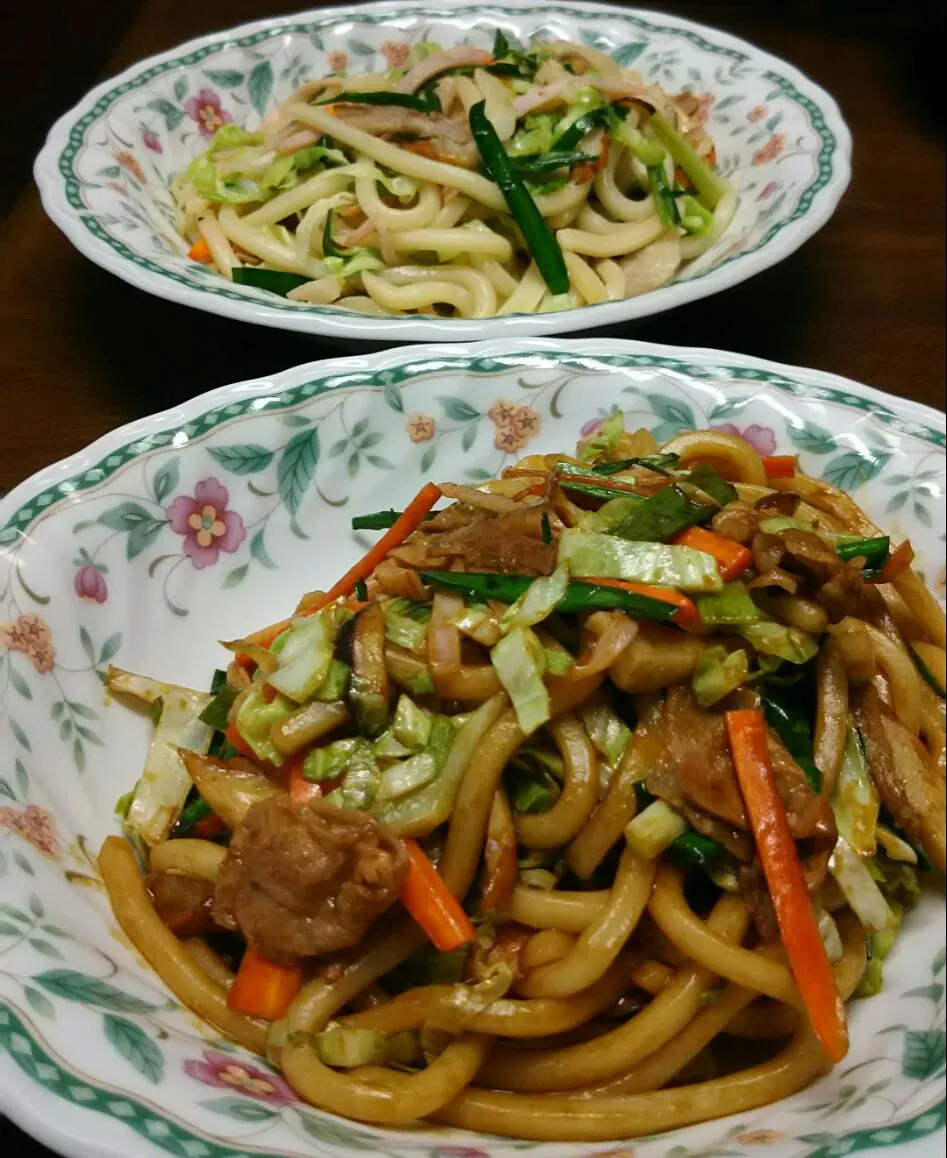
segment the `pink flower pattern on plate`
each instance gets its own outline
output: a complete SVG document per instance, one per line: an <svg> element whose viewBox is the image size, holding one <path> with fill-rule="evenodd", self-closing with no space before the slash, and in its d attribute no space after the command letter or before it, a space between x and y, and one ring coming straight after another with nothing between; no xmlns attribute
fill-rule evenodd
<svg viewBox="0 0 947 1158"><path fill-rule="evenodd" d="M193 497L184 495L177 497L165 511L172 529L185 538L183 551L197 570L215 564L220 552L234 553L246 536L246 530L242 520L236 512L228 510L229 491L211 476L198 483Z"/></svg>
<svg viewBox="0 0 947 1158"><path fill-rule="evenodd" d="M231 1090L274 1105L289 1105L297 1100L291 1088L282 1078L268 1071L238 1061L234 1058L218 1051L204 1050L202 1060L189 1060L184 1062L184 1071L191 1077L207 1085Z"/></svg>
<svg viewBox="0 0 947 1158"><path fill-rule="evenodd" d="M158 154L163 153L163 147L159 137L153 130L148 129L144 129L142 133L142 142L146 148Z"/></svg>
<svg viewBox="0 0 947 1158"><path fill-rule="evenodd" d="M340 72L346 69L348 61L348 54L343 51L330 51L327 56L327 61L330 72Z"/></svg>
<svg viewBox="0 0 947 1158"><path fill-rule="evenodd" d="M713 429L742 438L753 446L756 451L762 456L768 456L775 453L777 444L775 434L772 429L757 424L753 424L741 430L733 424L717 424Z"/></svg>
<svg viewBox="0 0 947 1158"><path fill-rule="evenodd" d="M104 603L108 595L107 583L101 571L94 564L86 563L77 571L74 582L74 586L77 594L81 598L99 603Z"/></svg>
<svg viewBox="0 0 947 1158"><path fill-rule="evenodd" d="M185 102L183 106L188 115L198 124L201 134L206 138L211 138L223 124L232 122L233 116L222 108L220 98L212 89L204 88L194 97Z"/></svg>

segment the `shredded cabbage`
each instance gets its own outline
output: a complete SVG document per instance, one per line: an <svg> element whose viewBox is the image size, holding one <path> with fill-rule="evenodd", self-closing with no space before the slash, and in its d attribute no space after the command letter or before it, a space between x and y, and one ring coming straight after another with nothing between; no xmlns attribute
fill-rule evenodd
<svg viewBox="0 0 947 1158"><path fill-rule="evenodd" d="M301 704L314 694L329 674L338 628L337 619L330 610L294 620L291 629L278 654L278 668L267 677L267 682L279 692Z"/></svg>
<svg viewBox="0 0 947 1158"><path fill-rule="evenodd" d="M530 735L551 718L550 700L543 681L545 666L544 648L531 628L516 627L491 649L491 661L503 686L509 695L520 727L525 735Z"/></svg>
<svg viewBox="0 0 947 1158"><path fill-rule="evenodd" d="M843 836L839 837L829 862L829 868L850 906L868 933L897 930L897 921L882 892L863 860Z"/></svg>
<svg viewBox="0 0 947 1158"><path fill-rule="evenodd" d="M587 701L579 707L578 713L593 745L609 764L614 767L621 761L631 737L631 731L619 717L605 696L601 695Z"/></svg>
<svg viewBox="0 0 947 1158"><path fill-rule="evenodd" d="M551 575L541 577L534 580L523 594L510 605L500 618L500 629L507 632L516 627L530 627L546 619L565 596L570 581L568 568L564 564L560 564Z"/></svg>
<svg viewBox="0 0 947 1158"><path fill-rule="evenodd" d="M233 123L229 123L221 126L211 139L205 152L211 156L222 151L243 147L260 145L265 141L265 135L260 132L250 132Z"/></svg>
<svg viewBox="0 0 947 1158"><path fill-rule="evenodd" d="M720 592L696 595L695 600L702 625L711 627L741 625L756 622L760 617L760 613L744 583L739 580L725 583Z"/></svg>
<svg viewBox="0 0 947 1158"><path fill-rule="evenodd" d="M408 697L402 694L397 704L390 731L396 740L410 750L419 750L427 744L431 736L432 726L431 716Z"/></svg>
<svg viewBox="0 0 947 1158"><path fill-rule="evenodd" d="M611 535L587 532L571 528L561 534L559 542L559 562L567 561L572 576L583 578L617 578L644 584L669 586L692 592L720 591L724 587L716 560L709 554L689 547L647 542L627 541Z"/></svg>
<svg viewBox="0 0 947 1158"><path fill-rule="evenodd" d="M880 798L871 778L861 737L856 728L849 722L843 760L833 792L831 802L839 832L860 856L874 856L877 847L876 830L880 807Z"/></svg>
<svg viewBox="0 0 947 1158"><path fill-rule="evenodd" d="M624 416L621 411L616 410L604 420L600 429L580 448L579 457L584 462L593 462L602 457L615 451L624 433Z"/></svg>
<svg viewBox="0 0 947 1158"><path fill-rule="evenodd" d="M507 154L512 157L532 155L543 155L552 151L557 118L550 113L525 117L522 128L517 131L507 144Z"/></svg>
<svg viewBox="0 0 947 1158"><path fill-rule="evenodd" d="M800 629L761 617L758 622L736 627L732 630L753 645L757 652L777 657L782 660L801 665L806 663L818 654L818 643L814 637Z"/></svg>
<svg viewBox="0 0 947 1158"><path fill-rule="evenodd" d="M271 731L273 726L282 722L298 708L298 703L278 693L269 703L264 697L263 682L255 682L247 689L239 703L235 723L238 732L257 758L268 761L278 768L285 758L272 742Z"/></svg>
<svg viewBox="0 0 947 1158"><path fill-rule="evenodd" d="M185 171L184 178L190 181L198 195L206 200L233 203L246 203L265 199L257 182L248 179L238 172L229 174L225 178L219 175L216 165L206 152L195 158Z"/></svg>
<svg viewBox="0 0 947 1158"><path fill-rule="evenodd" d="M125 823L150 847L167 838L192 786L191 778L179 754L181 748L200 753L207 753L214 729L201 721L200 714L214 698L209 694L176 685L167 684L110 667L107 682L108 691L129 694L147 704L161 703L162 710L153 735L142 773L125 811Z"/></svg>
<svg viewBox="0 0 947 1158"><path fill-rule="evenodd" d="M721 644L705 650L699 657L692 677L692 686L699 703L705 707L711 706L751 679L748 660L745 651L738 649L728 653Z"/></svg>

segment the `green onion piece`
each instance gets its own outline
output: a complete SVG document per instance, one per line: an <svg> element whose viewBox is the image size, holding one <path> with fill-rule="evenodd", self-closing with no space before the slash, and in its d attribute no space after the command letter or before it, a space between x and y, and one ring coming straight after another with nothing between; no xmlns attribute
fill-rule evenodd
<svg viewBox="0 0 947 1158"><path fill-rule="evenodd" d="M338 103L352 103L369 105L406 107L424 113L441 112L439 100L434 108L428 98L419 94L412 94L394 91L368 91L364 92L343 92L335 96L312 103L316 106L323 106Z"/></svg>
<svg viewBox="0 0 947 1158"><path fill-rule="evenodd" d="M345 253L337 248L334 243L333 238L334 217L335 211L330 208L327 214L323 230L322 241L324 255L328 257L344 258L351 255Z"/></svg>
<svg viewBox="0 0 947 1158"><path fill-rule="evenodd" d="M248 266L235 266L232 271L232 278L235 283L269 291L280 296L287 296L290 291L308 282L312 278L302 275L260 267Z"/></svg>
<svg viewBox="0 0 947 1158"><path fill-rule="evenodd" d="M609 475L625 471L636 466L641 466L658 473L667 474L670 468L675 467L679 461L679 455L672 453L662 453L648 456L639 456L616 461L599 463L592 468L595 473Z"/></svg>
<svg viewBox="0 0 947 1158"><path fill-rule="evenodd" d="M709 873L714 869L724 850L716 840L691 830L672 841L669 851L673 858L686 866L699 868Z"/></svg>
<svg viewBox="0 0 947 1158"><path fill-rule="evenodd" d="M210 689L210 694L216 696L227 684L227 672L223 669L215 669L211 682Z"/></svg>
<svg viewBox="0 0 947 1158"><path fill-rule="evenodd" d="M645 596L589 582L571 581L564 597L556 606L556 611L567 614L595 610L621 610L636 618L659 623L671 621L676 613L676 608L671 604ZM511 605L531 586L532 578L524 576L457 572L423 571L420 576L426 583L457 590L474 599L492 599Z"/></svg>
<svg viewBox="0 0 947 1158"><path fill-rule="evenodd" d="M352 530L382 530L390 528L400 516L402 512L390 509L353 517L351 521Z"/></svg>
<svg viewBox="0 0 947 1158"><path fill-rule="evenodd" d="M930 670L915 648L909 644L908 649L920 675L936 694L939 698L944 699L947 694L935 676Z"/></svg>
<svg viewBox="0 0 947 1158"><path fill-rule="evenodd" d="M625 838L630 848L639 856L645 859L654 859L671 846L673 842L687 831L688 826L683 817L662 800L658 799L649 805L625 826Z"/></svg>
<svg viewBox="0 0 947 1158"><path fill-rule="evenodd" d="M767 722L779 736L792 757L804 772L811 788L818 793L821 789L821 773L812 758L813 750L813 737L809 711L797 694L792 694L791 689L778 689L767 686L760 697Z"/></svg>
<svg viewBox="0 0 947 1158"><path fill-rule="evenodd" d="M527 177L548 174L562 168L571 169L581 164L594 163L599 159L595 156L576 152L556 151L543 156L531 157L515 157L510 160L511 166L520 174Z"/></svg>
<svg viewBox="0 0 947 1158"><path fill-rule="evenodd" d="M649 123L657 139L667 148L676 164L683 171L709 208L714 209L727 190L727 185L698 155L692 147L678 131L659 113L654 113L651 117Z"/></svg>
<svg viewBox="0 0 947 1158"><path fill-rule="evenodd" d="M215 697L201 713L199 718L205 723L220 731L224 731L227 726L230 709L239 692L237 688L227 684L218 691Z"/></svg>
<svg viewBox="0 0 947 1158"><path fill-rule="evenodd" d="M860 557L864 558L864 574L866 578L874 577L880 572L889 555L890 541L888 535L869 538L852 538L839 539L836 545L836 550L840 558L846 562L854 558Z"/></svg>
<svg viewBox="0 0 947 1158"><path fill-rule="evenodd" d="M600 486L570 478L566 475L558 478L558 483L560 487L589 497L602 499L608 501L614 499L619 492L612 488Z"/></svg>
<svg viewBox="0 0 947 1158"><path fill-rule="evenodd" d="M422 103L424 112L438 114L442 112L442 107L436 89L436 85L437 77L425 83L418 91L417 95Z"/></svg>
<svg viewBox="0 0 947 1158"><path fill-rule="evenodd" d="M153 726L157 728L161 720L163 712L163 699L158 698L149 706L149 717Z"/></svg>
<svg viewBox="0 0 947 1158"><path fill-rule="evenodd" d="M647 174L649 186L654 203L658 220L665 229L671 229L680 224L680 216L676 202L668 185L663 163L647 166Z"/></svg>
<svg viewBox="0 0 947 1158"><path fill-rule="evenodd" d="M541 537L544 544L551 544L553 540L551 525L548 513L543 512L541 519Z"/></svg>
<svg viewBox="0 0 947 1158"><path fill-rule="evenodd" d="M602 107L591 111L581 116L571 124L555 142L557 152L566 152L574 150L581 140L590 132L606 123L608 119L608 107Z"/></svg>
<svg viewBox="0 0 947 1158"><path fill-rule="evenodd" d="M469 112L470 128L488 174L500 189L546 284L552 294L564 294L569 292L569 278L560 246L542 216L536 204L511 164L496 133L485 112L485 100L473 105Z"/></svg>
<svg viewBox="0 0 947 1158"><path fill-rule="evenodd" d="M510 43L502 30L498 28L495 33L492 52L495 61L500 61L510 55L511 49Z"/></svg>
<svg viewBox="0 0 947 1158"><path fill-rule="evenodd" d="M185 805L180 814L177 823L171 837L183 837L188 835L199 822L211 814L211 807L201 796L195 796L195 798Z"/></svg>
<svg viewBox="0 0 947 1158"><path fill-rule="evenodd" d="M703 464L687 472L685 480L705 493L722 506L737 500L739 496L735 487L725 479L709 464Z"/></svg>
<svg viewBox="0 0 947 1158"><path fill-rule="evenodd" d="M354 592L356 599L362 602L368 602L368 591L367 584L362 580L357 580L354 586Z"/></svg>

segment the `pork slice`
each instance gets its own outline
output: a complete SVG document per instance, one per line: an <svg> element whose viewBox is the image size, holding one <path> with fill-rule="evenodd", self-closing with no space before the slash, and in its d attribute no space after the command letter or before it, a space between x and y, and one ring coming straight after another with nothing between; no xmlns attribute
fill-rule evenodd
<svg viewBox="0 0 947 1158"><path fill-rule="evenodd" d="M285 962L349 948L359 943L374 920L396 902L410 866L403 844L376 820L362 813L338 809L318 798L298 807L283 799L270 799L253 806L233 837L219 876L213 910L215 918L222 927L243 933L249 944L270 960Z"/></svg>

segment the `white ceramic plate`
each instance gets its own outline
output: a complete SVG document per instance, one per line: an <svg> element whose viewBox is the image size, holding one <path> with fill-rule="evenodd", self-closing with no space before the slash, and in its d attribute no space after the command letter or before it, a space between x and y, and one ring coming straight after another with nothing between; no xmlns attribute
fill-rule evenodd
<svg viewBox="0 0 947 1158"><path fill-rule="evenodd" d="M428 0L408 5L399 2L315 11L256 23L204 37L143 62L97 87L55 124L34 168L46 210L82 253L135 286L173 301L247 321L333 337L430 341L564 333L644 317L726 289L786 258L828 221L850 177L850 135L833 99L794 67L728 34L666 14L580 2L532 4L525 0L469 5L453 0ZM509 316L485 320L365 317L334 307L294 303L263 291L232 285L188 258L174 228L168 183L203 147L221 117L252 127L303 80L335 68L376 69L400 62L408 44L431 39L449 46L463 41L489 47L497 27L518 38L571 39L601 48L671 91L690 89L703 97L721 169L735 184L742 198L735 220L716 246L682 271L675 283L641 297L553 314Z"/></svg>
<svg viewBox="0 0 947 1158"><path fill-rule="evenodd" d="M237 636L291 609L301 591L330 584L373 539L350 533L351 514L404 503L426 478L474 481L492 475L525 450L560 451L615 405L662 440L694 425L736 428L763 452L798 451L807 471L844 486L896 537L911 535L928 581L944 596L945 416L832 376L720 353L608 341L524 341L426 347L306 365L271 378L231 385L119 430L19 486L0 505L0 1108L52 1147L79 1158L172 1154L200 1158L378 1153L393 1158L505 1158L527 1149L555 1158L632 1154L630 1146L522 1145L442 1130L386 1132L334 1119L297 1103L285 1083L180 1008L118 932L101 895L91 854L114 828L113 803L136 780L147 746L148 724L104 695L101 677L108 662L202 688L222 656L214 640ZM763 1148L777 1158L832 1158L885 1145L901 1158L924 1158L944 1151L944 900L933 894L913 913L886 966L883 994L851 1006L852 1053L833 1074L786 1103L633 1145L637 1158L745 1158ZM210 504L227 529L211 549L199 548L186 516Z"/></svg>

